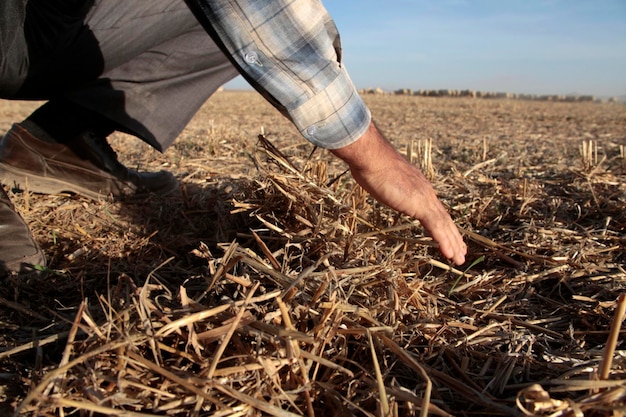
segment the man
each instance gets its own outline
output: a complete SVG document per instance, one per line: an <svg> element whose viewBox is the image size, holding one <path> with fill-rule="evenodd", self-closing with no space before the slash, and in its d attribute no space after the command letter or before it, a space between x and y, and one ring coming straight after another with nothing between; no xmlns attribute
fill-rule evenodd
<svg viewBox="0 0 626 417"><path fill-rule="evenodd" d="M40 99L49 100L25 120L14 125L0 143L0 181L7 186L25 186L34 192L49 193L69 191L94 197L135 195L145 193L165 195L178 188L175 178L168 172L145 173L131 170L120 164L105 138L115 130L130 133L162 151L169 146L199 108L220 85L240 74L295 125L307 140L330 151L348 164L355 179L379 201L420 221L437 243L442 254L459 265L465 261L466 247L459 232L423 174L396 151L373 124L369 110L358 95L341 61L341 47L334 23L318 0L182 0L154 0L142 2L119 0L5 0L0 6L0 97L12 99ZM0 197L0 263L11 272L23 271L30 266L45 263L45 257L3 191Z"/></svg>

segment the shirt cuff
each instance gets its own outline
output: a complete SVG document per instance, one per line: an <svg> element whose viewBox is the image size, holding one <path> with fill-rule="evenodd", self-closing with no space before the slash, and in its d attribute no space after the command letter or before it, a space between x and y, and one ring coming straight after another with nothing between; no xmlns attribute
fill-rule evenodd
<svg viewBox="0 0 626 417"><path fill-rule="evenodd" d="M353 84L344 66L342 66L335 79L325 88L310 97L296 108L287 109L292 121L306 139L315 145L327 149L336 149L344 147L356 141L365 133L371 122L371 114L369 109L363 101Z"/></svg>

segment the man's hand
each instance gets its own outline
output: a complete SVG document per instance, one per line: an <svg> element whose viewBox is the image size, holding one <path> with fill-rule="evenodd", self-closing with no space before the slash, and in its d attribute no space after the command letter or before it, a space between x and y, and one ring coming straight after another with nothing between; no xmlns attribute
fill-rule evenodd
<svg viewBox="0 0 626 417"><path fill-rule="evenodd" d="M330 151L347 163L355 180L378 201L398 211L417 219L439 245L440 252L458 265L464 264L467 248L457 227L436 195L432 186L420 170L411 164L389 143L372 123L364 135L355 142L343 148Z"/></svg>

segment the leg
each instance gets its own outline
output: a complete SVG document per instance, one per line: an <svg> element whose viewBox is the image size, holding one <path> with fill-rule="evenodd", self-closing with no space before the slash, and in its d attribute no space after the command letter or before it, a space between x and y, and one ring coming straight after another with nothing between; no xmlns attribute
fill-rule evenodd
<svg viewBox="0 0 626 417"><path fill-rule="evenodd" d="M147 191L165 195L178 186L170 173L139 173L122 166L104 138L114 130L120 130L136 135L159 150L167 148L198 109L217 88L238 74L198 24L182 0L152 0L148 3L123 0L96 0L95 6L86 15L70 10L71 24L68 28L53 27L53 40L40 29L55 22L66 22L63 2L52 0L30 0L28 6L39 13L27 16L24 27L34 29L30 34L16 33L17 47L10 51L2 51L0 71L0 95L6 98L50 100L22 123L14 125L0 143L0 183L18 187L28 181L30 191L49 193L71 191L96 198L108 195L117 197ZM0 189L0 275L33 270L32 265L45 265L45 258L26 225L9 201L4 189ZM22 28L18 15L3 14L0 20L1 29ZM63 46L67 39L80 39L58 55L50 56L50 41ZM32 66L26 69L22 64L29 52L38 54L29 61Z"/></svg>
<svg viewBox="0 0 626 417"><path fill-rule="evenodd" d="M74 136L85 125L98 125L103 131L122 130L137 136L161 151L169 146L202 104L223 84L239 74L197 21L183 0L152 0L148 3L123 0L97 0L86 15L64 9L60 0L30 0L25 18L22 51L9 54L17 63L27 53L29 61L28 74L19 91L11 98L24 99L50 99L42 111L34 115L34 121L43 124L52 125L52 136ZM0 24L10 25L1 20Z"/></svg>
<svg viewBox="0 0 626 417"><path fill-rule="evenodd" d="M16 211L9 199L2 186L0 188L0 279L12 273L17 273L22 274L36 272L35 266L45 266L46 262L43 253L33 238L28 227L22 218Z"/></svg>
<svg viewBox="0 0 626 417"><path fill-rule="evenodd" d="M15 126L0 144L0 180L15 185L23 184L27 177L31 191L52 193L65 190L92 196L133 194L140 191L150 191L165 195L177 186L171 174L163 172L152 174L138 173L121 166L108 145L93 146L96 142L93 137L105 137L116 129L136 135L159 150L169 146L199 108L218 87L235 76L237 72L200 26L182 0L152 0L147 11L145 4L123 0L105 0L97 3L84 19L89 30L79 35L86 38L78 45L92 45L95 38L99 53L86 56L101 56L102 74L99 78L64 88L62 92L49 91L55 97L35 112L20 126ZM36 93L56 84L44 74L28 79L21 91L23 95L36 97ZM85 181L85 168L93 175L93 181ZM41 144L42 139L56 144ZM74 169L67 170L68 165L74 165ZM73 51L73 56L81 51Z"/></svg>
<svg viewBox="0 0 626 417"><path fill-rule="evenodd" d="M200 25L182 0L152 0L150 9L146 10L145 3L122 0L108 0L98 2L86 18L86 22L100 46L104 61L104 71L99 80L65 94L67 98L114 121L125 130L141 138L159 150L164 150L170 145L205 101L223 84L238 75L237 71Z"/></svg>

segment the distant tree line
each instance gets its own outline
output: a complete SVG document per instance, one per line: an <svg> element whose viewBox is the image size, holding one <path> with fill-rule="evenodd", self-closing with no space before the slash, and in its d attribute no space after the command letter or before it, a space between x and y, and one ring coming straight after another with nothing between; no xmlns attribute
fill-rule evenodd
<svg viewBox="0 0 626 417"><path fill-rule="evenodd" d="M361 94L398 95L432 97L462 97L492 99L507 99L526 100L543 101L566 102L608 102L613 103L619 100L615 97L605 99L601 99L591 95L550 95L524 94L505 92L488 92L465 89L467 90L442 89L434 90L426 89L414 90L406 88L400 89L390 92L384 90L379 88L367 88L359 91Z"/></svg>

